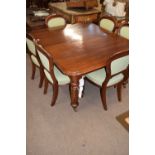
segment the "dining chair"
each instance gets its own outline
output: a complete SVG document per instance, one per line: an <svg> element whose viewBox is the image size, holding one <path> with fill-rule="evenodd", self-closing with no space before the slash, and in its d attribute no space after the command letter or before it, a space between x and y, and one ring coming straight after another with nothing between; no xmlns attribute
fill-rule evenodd
<svg viewBox="0 0 155 155"><path fill-rule="evenodd" d="M41 66L37 55L34 40L33 42L33 38L28 32L26 35L26 45L28 50L28 54L29 54L32 65L32 72L31 79L34 79L35 76L36 68L38 68L40 73L40 77L39 88L41 88L43 84L44 78L43 70Z"/></svg>
<svg viewBox="0 0 155 155"><path fill-rule="evenodd" d="M115 32L115 30L117 26L117 19L116 21L115 17L111 16L102 16L99 20L99 25L101 28L106 30L110 32Z"/></svg>
<svg viewBox="0 0 155 155"><path fill-rule="evenodd" d="M40 60L43 67L43 69L45 76L45 81L44 94L48 93L47 92L48 84L49 83L52 85L53 89L53 94L51 104L51 106L54 106L58 95L58 87L59 85L63 85L70 84L70 78L62 73L54 64L53 60L50 54L46 52L44 48L38 43L38 40L36 40L35 43L38 55L39 55Z"/></svg>
<svg viewBox="0 0 155 155"><path fill-rule="evenodd" d="M121 23L118 29L118 35L119 35L129 40L129 25L128 21L125 21ZM128 78L125 82L124 80L123 87L126 88L126 84L128 83Z"/></svg>
<svg viewBox="0 0 155 155"><path fill-rule="evenodd" d="M124 22L119 26L118 31L118 35L119 35L129 40L129 24L126 20L126 22Z"/></svg>
<svg viewBox="0 0 155 155"><path fill-rule="evenodd" d="M55 29L60 28L64 28L66 26L66 22L65 18L59 15L50 15L45 18L45 23L48 28L57 28Z"/></svg>
<svg viewBox="0 0 155 155"><path fill-rule="evenodd" d="M129 61L129 52L127 51L123 52L120 52L113 55L109 58L107 62L105 67L100 69L96 71L91 72L86 75L86 78L93 83L100 87L101 100L102 100L103 107L106 111L107 110L106 97L106 91L107 87L116 86L117 88L117 96L119 101L121 101L121 89L123 82L127 80L128 79Z"/></svg>

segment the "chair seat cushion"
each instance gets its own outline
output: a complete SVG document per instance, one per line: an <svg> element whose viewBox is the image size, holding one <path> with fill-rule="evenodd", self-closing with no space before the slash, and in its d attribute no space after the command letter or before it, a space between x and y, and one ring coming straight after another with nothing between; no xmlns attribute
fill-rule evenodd
<svg viewBox="0 0 155 155"><path fill-rule="evenodd" d="M102 84L105 80L106 76L106 73L105 68L100 69L98 70L87 74L86 77L90 80L96 84L100 86L102 86ZM122 73L119 74L111 78L108 83L107 86L111 86L116 84L122 80L124 76Z"/></svg>
<svg viewBox="0 0 155 155"><path fill-rule="evenodd" d="M69 77L60 72L60 71L55 65L54 67L54 73L59 85L64 85L70 83L70 81ZM50 74L47 70L44 69L44 72L48 80L52 83L53 83L53 81Z"/></svg>

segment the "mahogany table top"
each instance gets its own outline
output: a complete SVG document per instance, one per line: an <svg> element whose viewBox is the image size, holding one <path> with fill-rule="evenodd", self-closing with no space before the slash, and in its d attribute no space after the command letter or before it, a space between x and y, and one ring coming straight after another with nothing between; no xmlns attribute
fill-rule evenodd
<svg viewBox="0 0 155 155"><path fill-rule="evenodd" d="M122 51L129 50L129 41L126 39L119 36L115 34L109 33L101 29L96 25L92 23L90 24L82 24L78 23L76 24L72 24L74 25L69 24L63 29L58 30L54 30L46 28L44 29L35 30L31 32L35 39L40 39L40 43L45 49L45 50L51 54L55 63L60 70L66 74L70 76L74 76L83 75L89 72L96 70L105 66L106 64L107 59L114 53L116 53Z"/></svg>

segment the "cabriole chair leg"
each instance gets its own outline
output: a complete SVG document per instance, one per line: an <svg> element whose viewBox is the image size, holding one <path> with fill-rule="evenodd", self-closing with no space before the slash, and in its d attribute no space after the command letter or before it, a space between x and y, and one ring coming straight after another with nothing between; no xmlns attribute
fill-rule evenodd
<svg viewBox="0 0 155 155"><path fill-rule="evenodd" d="M39 88L41 88L43 84L44 78L44 73L42 69L40 67L40 79Z"/></svg>
<svg viewBox="0 0 155 155"><path fill-rule="evenodd" d="M106 97L106 87L102 88L101 87L100 91L102 103L104 110L108 111L107 110Z"/></svg>
<svg viewBox="0 0 155 155"><path fill-rule="evenodd" d="M121 101L121 92L122 84L118 84L117 87L117 93L118 101Z"/></svg>
<svg viewBox="0 0 155 155"><path fill-rule="evenodd" d="M48 85L48 81L45 77L45 83L44 90L44 94L47 94Z"/></svg>
<svg viewBox="0 0 155 155"><path fill-rule="evenodd" d="M32 62L32 74L31 79L34 79L35 75L36 67Z"/></svg>
<svg viewBox="0 0 155 155"><path fill-rule="evenodd" d="M54 106L58 95L58 84L54 84L52 85L53 87L53 94L52 99L51 106Z"/></svg>

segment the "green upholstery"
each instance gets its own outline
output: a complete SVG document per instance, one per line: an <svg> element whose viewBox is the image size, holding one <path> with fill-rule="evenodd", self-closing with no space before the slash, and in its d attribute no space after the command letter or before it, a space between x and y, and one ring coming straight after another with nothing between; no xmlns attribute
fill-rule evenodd
<svg viewBox="0 0 155 155"><path fill-rule="evenodd" d="M33 62L36 66L40 67L40 65L37 58L33 55L31 55L31 58Z"/></svg>
<svg viewBox="0 0 155 155"><path fill-rule="evenodd" d="M54 73L59 85L62 85L70 83L70 81L69 77L60 72L58 68L55 66L54 67ZM50 74L47 70L44 69L44 72L48 80L52 83L53 83L53 81Z"/></svg>
<svg viewBox="0 0 155 155"><path fill-rule="evenodd" d="M29 50L32 54L36 55L35 45L34 42L27 38L26 39L27 45Z"/></svg>
<svg viewBox="0 0 155 155"><path fill-rule="evenodd" d="M126 69L129 63L129 56L128 55L114 60L113 60L111 64L111 75L113 75Z"/></svg>
<svg viewBox="0 0 155 155"><path fill-rule="evenodd" d="M49 71L50 71L49 62L48 58L38 50L37 51L43 66Z"/></svg>
<svg viewBox="0 0 155 155"><path fill-rule="evenodd" d="M103 28L111 32L113 31L114 27L114 22L108 19L101 19L99 26L102 28Z"/></svg>
<svg viewBox="0 0 155 155"><path fill-rule="evenodd" d="M50 68L49 64L50 66L48 58L38 50L37 50L41 61L43 66L44 66L45 70L44 68L44 72L48 80L52 83L53 83L53 82L50 72ZM54 74L57 80L59 85L62 85L70 83L70 81L69 77L60 72L60 71L55 65L54 68Z"/></svg>
<svg viewBox="0 0 155 155"><path fill-rule="evenodd" d="M106 77L106 73L105 68L101 68L103 69L100 69L96 71L90 73L86 75L87 78L95 83L100 86L102 86L102 84L104 81ZM122 73L119 74L111 78L108 83L107 86L111 86L115 84L116 84L121 81L124 77Z"/></svg>
<svg viewBox="0 0 155 155"><path fill-rule="evenodd" d="M49 28L52 28L60 26L65 26L66 23L64 19L60 17L57 17L50 19L47 24Z"/></svg>
<svg viewBox="0 0 155 155"><path fill-rule="evenodd" d="M125 37L123 38L129 39L129 27L127 26L123 26L120 30L120 36Z"/></svg>

